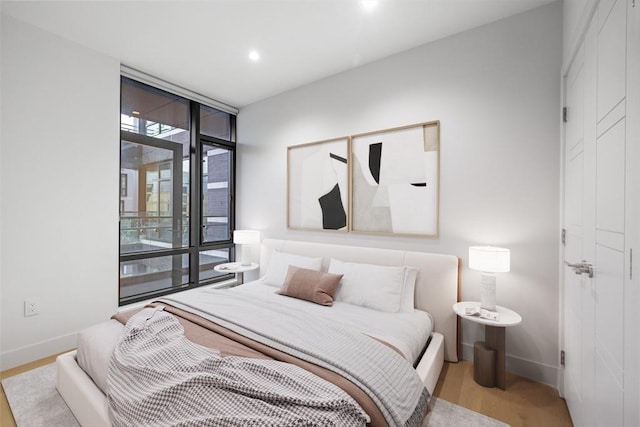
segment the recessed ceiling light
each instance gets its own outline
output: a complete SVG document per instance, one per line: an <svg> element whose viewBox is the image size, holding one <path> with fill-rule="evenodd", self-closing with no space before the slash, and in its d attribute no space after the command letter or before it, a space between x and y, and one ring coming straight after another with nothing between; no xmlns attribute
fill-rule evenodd
<svg viewBox="0 0 640 427"><path fill-rule="evenodd" d="M249 58L250 60L255 62L259 60L260 58L260 54L255 50L251 50L249 54Z"/></svg>
<svg viewBox="0 0 640 427"><path fill-rule="evenodd" d="M133 110L132 113L134 115L140 115L140 112L138 111Z"/></svg>
<svg viewBox="0 0 640 427"><path fill-rule="evenodd" d="M378 5L378 1L376 0L361 0L361 5L365 11L370 12L374 10L377 6Z"/></svg>

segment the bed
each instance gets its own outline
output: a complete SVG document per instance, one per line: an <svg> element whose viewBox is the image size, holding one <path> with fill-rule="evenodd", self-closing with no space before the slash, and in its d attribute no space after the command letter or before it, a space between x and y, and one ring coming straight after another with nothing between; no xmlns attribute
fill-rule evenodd
<svg viewBox="0 0 640 427"><path fill-rule="evenodd" d="M316 318L339 319L339 323L346 324L352 329L384 342L410 363L429 393L433 393L444 361L457 362L457 319L451 308L458 298L458 257L449 255L282 240L265 239L261 247L259 280L225 290L201 288L159 300L156 306L178 310L187 309L193 303L211 298L219 301L223 298L232 298L228 304L233 306L234 298L248 301L253 297L267 300L267 306L279 307L279 312L301 310ZM344 297L328 307L295 298L289 298L275 293L279 288L272 283L274 277L292 272L276 271L275 265L286 263L292 256L319 262L313 269L335 274L367 266L388 267L389 272L405 266L404 281L411 270L415 275L415 291L409 300L405 294L399 298L400 310L410 300L416 308L407 310L401 315L392 316L382 308L373 310L367 305L386 304L396 297L374 299L363 302ZM128 316L124 313L124 319L106 321L79 334L78 349L57 357L57 389L82 426L110 426L109 404L105 394L106 370L115 344L123 329ZM341 284L348 277L356 277L346 273ZM198 311L197 315L207 317L206 313ZM377 277L369 277L375 282Z"/></svg>

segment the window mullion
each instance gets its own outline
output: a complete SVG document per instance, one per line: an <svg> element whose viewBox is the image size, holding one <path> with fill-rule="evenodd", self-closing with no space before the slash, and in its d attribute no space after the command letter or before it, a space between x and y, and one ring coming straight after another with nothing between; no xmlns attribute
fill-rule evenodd
<svg viewBox="0 0 640 427"><path fill-rule="evenodd" d="M203 225L202 220L201 208L202 204L202 163L200 133L200 107L198 103L191 101L190 142L190 178L191 184L190 189L191 193L190 202L190 219L191 223L190 232L190 282L196 286L200 281L199 276L199 255Z"/></svg>

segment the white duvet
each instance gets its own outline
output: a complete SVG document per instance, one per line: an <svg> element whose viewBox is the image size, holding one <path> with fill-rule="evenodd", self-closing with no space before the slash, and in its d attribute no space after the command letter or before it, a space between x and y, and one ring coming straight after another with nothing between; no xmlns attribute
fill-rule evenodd
<svg viewBox="0 0 640 427"><path fill-rule="evenodd" d="M333 306L329 307L277 294L278 288L264 284L261 280L251 282L230 289L234 292L258 294L275 304L281 304L285 309L288 305L297 307L304 306L305 311L349 326L363 333L391 344L401 351L405 358L413 364L417 361L433 329L433 322L431 316L427 313L416 309L411 313L392 313L375 310L338 301L334 301Z"/></svg>
<svg viewBox="0 0 640 427"><path fill-rule="evenodd" d="M417 361L433 329L433 321L428 313L417 310L411 313L391 313L378 311L337 301L330 307L322 306L309 302L277 294L277 288L266 285L259 280L228 289L232 292L257 294L274 304L279 304L284 311L289 307L299 307L316 316L350 326L356 330L390 344L400 350L406 359L412 363ZM109 359L124 327L117 320L110 320L88 328L78 334L78 365L86 371L100 389L106 394L106 381ZM209 290L200 288L186 292L198 292L203 299L214 296Z"/></svg>

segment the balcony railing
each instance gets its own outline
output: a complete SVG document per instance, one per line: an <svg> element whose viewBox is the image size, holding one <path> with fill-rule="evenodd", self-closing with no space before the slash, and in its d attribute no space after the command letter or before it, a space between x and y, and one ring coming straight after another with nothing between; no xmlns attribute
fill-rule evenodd
<svg viewBox="0 0 640 427"><path fill-rule="evenodd" d="M155 249L168 248L189 247L189 216L183 216L180 226L177 230L173 225L173 217L169 215L158 215L153 213L135 212L122 212L120 219L120 241L122 253L128 253ZM202 228L202 241L207 242L217 242L229 240L230 236L227 217L206 216Z"/></svg>
<svg viewBox="0 0 640 427"><path fill-rule="evenodd" d="M174 228L172 215L160 215L145 213L132 213L122 212L120 219L120 234L121 252L134 252L137 250L126 247L132 245L144 244L161 248L172 248L188 246L189 242L188 230L189 224L189 217L184 217L178 229ZM145 248L146 251L152 248Z"/></svg>

